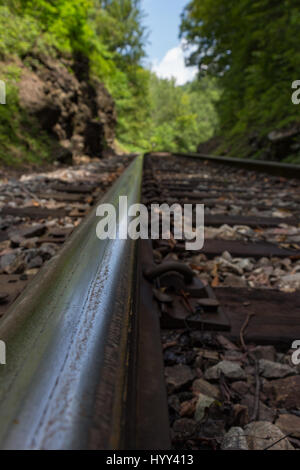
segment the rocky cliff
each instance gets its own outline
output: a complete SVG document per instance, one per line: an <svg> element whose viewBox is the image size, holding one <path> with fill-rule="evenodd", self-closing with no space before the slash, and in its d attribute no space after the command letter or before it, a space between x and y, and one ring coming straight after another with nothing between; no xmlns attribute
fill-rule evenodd
<svg viewBox="0 0 300 470"><path fill-rule="evenodd" d="M32 121L37 122L37 128L49 137L51 144L51 158L68 163L75 157L85 155L96 157L101 157L114 146L116 119L115 105L111 96L102 83L90 77L88 60L83 57L54 59L49 57L33 54L26 57L26 64L19 59L13 65L21 70L17 85L19 106L26 119L29 128ZM23 122L23 128L22 132L26 132ZM11 105L8 101L7 106Z"/></svg>

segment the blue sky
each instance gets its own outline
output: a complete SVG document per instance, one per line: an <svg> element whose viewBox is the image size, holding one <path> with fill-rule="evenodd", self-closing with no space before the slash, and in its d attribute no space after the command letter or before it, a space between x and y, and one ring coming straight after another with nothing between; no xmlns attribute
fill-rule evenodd
<svg viewBox="0 0 300 470"><path fill-rule="evenodd" d="M142 0L142 6L146 15L144 22L150 31L149 38L149 44L147 44L146 50L148 57L146 61L155 72L162 78L168 78L175 77L178 85L182 84L193 78L196 72L195 68L185 67L183 54L179 37L180 16L184 7L188 2L188 0Z"/></svg>

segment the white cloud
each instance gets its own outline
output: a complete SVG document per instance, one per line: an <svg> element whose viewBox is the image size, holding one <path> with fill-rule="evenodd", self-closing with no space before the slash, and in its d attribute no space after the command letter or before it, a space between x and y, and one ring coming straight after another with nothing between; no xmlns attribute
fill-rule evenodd
<svg viewBox="0 0 300 470"><path fill-rule="evenodd" d="M197 67L186 67L184 60L184 55L181 43L180 45L169 50L160 62L156 59L152 64L152 70L161 78L165 78L169 79L173 77L176 79L176 85L182 85L189 81L193 79L197 73Z"/></svg>

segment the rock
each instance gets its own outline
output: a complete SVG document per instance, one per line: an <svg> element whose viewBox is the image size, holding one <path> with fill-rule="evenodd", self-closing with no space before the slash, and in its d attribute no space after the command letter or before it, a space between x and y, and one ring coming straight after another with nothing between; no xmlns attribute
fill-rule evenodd
<svg viewBox="0 0 300 470"><path fill-rule="evenodd" d="M249 450L245 434L242 428L238 427L232 427L225 435L222 441L221 446L221 450Z"/></svg>
<svg viewBox="0 0 300 470"><path fill-rule="evenodd" d="M204 361L209 364L213 364L213 365L219 362L220 359L219 354L217 351L213 351L204 349L202 350L200 350L197 356L196 363L197 366L198 364L200 368L203 361Z"/></svg>
<svg viewBox="0 0 300 470"><path fill-rule="evenodd" d="M251 349L251 354L255 356L257 360L263 359L274 362L276 359L276 351L274 347L275 346L258 346L253 349Z"/></svg>
<svg viewBox="0 0 300 470"><path fill-rule="evenodd" d="M246 258L242 259L237 263L237 265L242 271L248 271L248 272L253 270L254 266L250 259Z"/></svg>
<svg viewBox="0 0 300 470"><path fill-rule="evenodd" d="M195 416L195 420L198 422L202 420L204 418L206 409L210 407L215 400L212 398L201 393L198 396L198 400L196 406Z"/></svg>
<svg viewBox="0 0 300 470"><path fill-rule="evenodd" d="M24 238L26 239L35 237L39 237L45 234L45 233L47 229L46 225L42 224L33 224L31 225L25 225L18 228L18 230L9 231L9 237L11 241L20 239L20 243L24 242Z"/></svg>
<svg viewBox="0 0 300 470"><path fill-rule="evenodd" d="M300 438L300 417L290 414L281 414L275 424L276 424L284 434L285 435L290 435L291 437Z"/></svg>
<svg viewBox="0 0 300 470"><path fill-rule="evenodd" d="M294 450L293 446L290 443L287 438L283 439L284 435L280 429L276 426L268 422L262 421L258 421L248 424L245 428L245 433L248 445L250 450L263 450L270 446L274 444L269 450Z"/></svg>
<svg viewBox="0 0 300 470"><path fill-rule="evenodd" d="M216 419L215 417L211 418L210 416L211 412L211 408L210 407L210 412L208 417L200 422L197 423L197 434L202 437L215 439L224 436L225 432L225 423L226 422L221 419Z"/></svg>
<svg viewBox="0 0 300 470"><path fill-rule="evenodd" d="M21 244L21 247L23 242L24 244L24 239L20 234L16 233L10 236L11 246L13 248L19 247Z"/></svg>
<svg viewBox="0 0 300 470"><path fill-rule="evenodd" d="M268 398L272 406L280 408L284 408L288 410L295 409L300 409L300 376L296 375L281 379L271 381L264 384L263 389L264 392Z"/></svg>
<svg viewBox="0 0 300 470"><path fill-rule="evenodd" d="M239 348L233 343L222 335L220 334L219 333L216 337L217 340L223 348L229 351L235 350L233 351L239 351Z"/></svg>
<svg viewBox="0 0 300 470"><path fill-rule="evenodd" d="M227 261L230 262L232 261L232 257L230 253L228 251L224 251L222 254L221 258L222 258Z"/></svg>
<svg viewBox="0 0 300 470"><path fill-rule="evenodd" d="M294 375L295 371L289 366L284 364L279 363L263 359L259 360L259 372L262 377L269 379L277 379L286 377L290 375Z"/></svg>
<svg viewBox="0 0 300 470"><path fill-rule="evenodd" d="M3 272L7 274L20 274L24 271L26 267L22 253L19 251L15 250L14 252L8 253L1 256L0 261L0 267Z"/></svg>
<svg viewBox="0 0 300 470"><path fill-rule="evenodd" d="M39 238L38 237L35 237L31 238L22 240L20 246L23 247L27 249L31 249L36 247L38 242L39 242Z"/></svg>
<svg viewBox="0 0 300 470"><path fill-rule="evenodd" d="M192 436L195 433L196 429L196 423L194 420L187 418L180 418L174 422L172 430L173 432L183 438L188 438Z"/></svg>
<svg viewBox="0 0 300 470"><path fill-rule="evenodd" d="M223 272L224 271L230 271L240 276L244 275L243 274L243 269L239 267L239 266L221 258L220 257L220 261L219 265Z"/></svg>
<svg viewBox="0 0 300 470"><path fill-rule="evenodd" d="M24 238L28 238L39 237L45 234L47 227L43 224L33 224L21 230L21 234Z"/></svg>
<svg viewBox="0 0 300 470"><path fill-rule="evenodd" d="M231 380L242 380L246 378L246 375L242 368L236 363L229 361L225 360L220 362L216 365L208 369L205 373L205 378L208 380L217 380L222 372L225 376L225 377Z"/></svg>
<svg viewBox="0 0 300 470"><path fill-rule="evenodd" d="M38 251L38 255L42 257L43 260L48 260L55 255L58 250L58 246L53 243L43 243Z"/></svg>
<svg viewBox="0 0 300 470"><path fill-rule="evenodd" d="M241 351L237 351L234 350L230 351L226 351L224 355L224 359L230 361L235 362L241 365L241 363L242 365L245 361L246 363L245 356Z"/></svg>
<svg viewBox="0 0 300 470"><path fill-rule="evenodd" d="M227 274L224 281L222 285L226 287L235 287L239 288L240 287L245 287L247 286L247 282L243 277L231 274Z"/></svg>
<svg viewBox="0 0 300 470"><path fill-rule="evenodd" d="M181 417L187 417L189 418L194 416L197 402L197 397L193 397L192 399L187 401L183 401L180 405L180 409L179 414Z"/></svg>
<svg viewBox="0 0 300 470"><path fill-rule="evenodd" d="M238 382L234 382L231 386L232 389L242 397L248 393L250 389L250 384L246 383L248 382L240 381L236 381Z"/></svg>
<svg viewBox="0 0 300 470"><path fill-rule="evenodd" d="M281 280L284 282L291 282L289 283L298 282L296 283L300 282L300 273L295 273L297 274L294 274L282 276Z"/></svg>
<svg viewBox="0 0 300 470"><path fill-rule="evenodd" d="M168 392L171 393L176 390L180 390L181 388L190 384L194 378L194 374L192 372L191 368L185 365L179 364L174 366L168 367L165 368L165 373Z"/></svg>
<svg viewBox="0 0 300 470"><path fill-rule="evenodd" d="M205 380L201 378L194 381L193 384L192 389L193 387L193 392L198 393L200 393L215 399L220 399L221 395L219 390L217 386L211 384Z"/></svg>
<svg viewBox="0 0 300 470"><path fill-rule="evenodd" d="M37 268L41 267L43 264L43 259L39 256L37 256L32 259L31 260L28 264L28 269Z"/></svg>
<svg viewBox="0 0 300 470"><path fill-rule="evenodd" d="M21 77L18 86L20 106L30 115L35 116L39 123L41 128L52 134L57 138L59 146L63 147L68 141L68 150L63 151L63 155L57 153L54 147L53 154L65 163L70 161L71 152L76 156L93 153L93 157L100 156L103 150L112 148L115 136L116 114L114 101L102 83L90 76L89 65L79 53L68 59L59 57L54 58L36 53L34 57L34 71L23 66ZM78 71L83 69L85 70L84 74Z"/></svg>
<svg viewBox="0 0 300 470"><path fill-rule="evenodd" d="M258 420L261 421L265 421L273 423L275 420L277 415L276 411L271 408L267 407L261 400L259 403L259 407ZM248 407L248 413L249 417L251 417L253 413L254 409L254 396L249 394L246 394L242 399L240 404L244 405Z"/></svg>
<svg viewBox="0 0 300 470"><path fill-rule="evenodd" d="M34 276L38 273L39 269L37 268L34 268L26 270L25 274L28 276Z"/></svg>
<svg viewBox="0 0 300 470"><path fill-rule="evenodd" d="M262 258L258 261L258 265L261 266L271 266L271 262L269 258L264 257Z"/></svg>

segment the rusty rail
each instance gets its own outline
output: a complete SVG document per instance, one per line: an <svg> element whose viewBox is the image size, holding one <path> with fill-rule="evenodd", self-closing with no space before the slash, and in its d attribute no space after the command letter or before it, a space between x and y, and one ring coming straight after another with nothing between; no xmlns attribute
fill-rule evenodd
<svg viewBox="0 0 300 470"><path fill-rule="evenodd" d="M300 179L300 165L291 164L269 161L257 160L238 158L234 158L222 156L214 156L205 154L193 153L185 153L177 152L173 154L183 157L191 157L231 166L234 166L258 172L263 172L278 176Z"/></svg>

